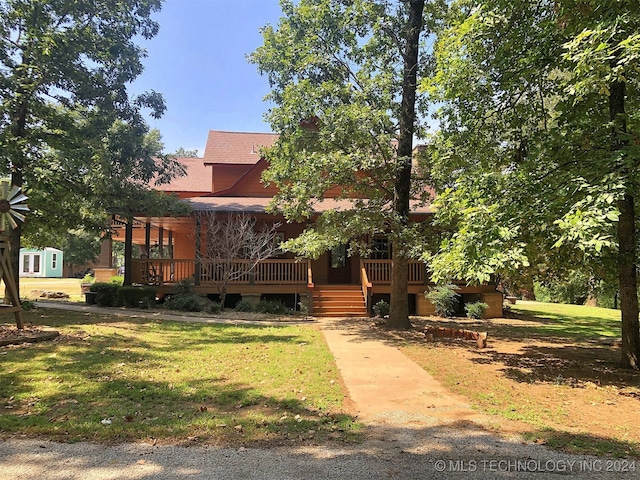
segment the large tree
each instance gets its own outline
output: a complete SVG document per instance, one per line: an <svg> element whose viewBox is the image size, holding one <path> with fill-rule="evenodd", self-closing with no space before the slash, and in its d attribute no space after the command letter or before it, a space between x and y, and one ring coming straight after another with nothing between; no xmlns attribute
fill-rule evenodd
<svg viewBox="0 0 640 480"><path fill-rule="evenodd" d="M440 218L455 229L453 234L443 242L440 254L431 260L436 276L451 275L471 281L485 280L491 272L533 269L543 272L578 264L588 264L593 271L617 269L622 313L622 366L640 368L640 338L637 290L637 213L640 121L637 72L640 65L640 7L637 1L590 0L568 1L505 1L465 0L452 3L448 27L440 32L437 47L438 73L423 87L435 100L443 101L442 128L434 144L431 170L440 187Z"/></svg>
<svg viewBox="0 0 640 480"><path fill-rule="evenodd" d="M0 174L10 174L12 183L22 187L30 197L30 206L34 212L27 221L37 229L78 227L84 224L103 224L106 208L115 204L112 197L126 191L141 190L152 178L161 181L181 171L176 163L167 157L151 157L152 147L146 143L149 131L143 119L142 109L148 108L153 116L160 116L164 110L163 98L154 91L132 97L127 87L142 71L142 61L147 53L135 43L138 38L151 38L158 32L158 25L150 16L159 9L163 0L82 1L56 0L0 0ZM16 270L21 231L17 230L13 238L14 266Z"/></svg>
<svg viewBox="0 0 640 480"><path fill-rule="evenodd" d="M423 136L422 115L416 113L416 83L428 67L428 49L420 37L427 34L436 8L422 0L394 1L282 0L283 15L276 27L268 26L263 30L264 44L249 57L269 79L271 91L267 98L275 105L266 115L274 131L280 134L278 141L266 154L271 165L264 175L264 181L273 183L280 188L274 204L288 220L302 221L312 217L314 205L329 195L351 201L351 206L325 212L298 238L287 242L284 247L309 257L317 257L332 247L350 242L351 250L366 253L368 246L361 240L377 233L387 233L393 245L391 309L388 326L408 329L407 263L417 228L409 224L410 198L424 200L424 186L412 176L412 151L414 135Z"/></svg>

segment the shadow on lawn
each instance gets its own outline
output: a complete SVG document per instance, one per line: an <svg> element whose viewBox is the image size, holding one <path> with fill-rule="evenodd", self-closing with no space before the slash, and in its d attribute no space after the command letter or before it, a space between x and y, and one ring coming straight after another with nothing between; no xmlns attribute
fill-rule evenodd
<svg viewBox="0 0 640 480"><path fill-rule="evenodd" d="M638 387L640 383L640 372L635 372L619 368L619 348L600 345L527 345L520 348L519 353L506 353L493 350L477 350L477 357L471 359L475 363L505 365L503 371L506 377L522 383L531 383L540 382L580 386L587 382L599 385L612 385L620 387Z"/></svg>
<svg viewBox="0 0 640 480"><path fill-rule="evenodd" d="M241 444L245 442L279 444L337 437L338 442L358 440L360 427L352 416L327 410L334 400L332 396L301 394L307 374L304 363L283 365L269 351L295 355L306 346L309 338L288 333L277 327L174 323L67 312L62 316L45 313L36 323L66 328L57 340L43 344L7 349L0 372L0 433L18 432L66 441L85 439L113 442L154 438L182 442L194 437L213 444ZM256 361L268 366L261 375L244 375L242 381L234 377L234 372L244 372ZM293 378L294 382L281 378L274 380L301 390L284 389L275 394L269 384L270 375ZM227 354L227 347L232 359L224 358L225 368L220 367L216 359ZM90 328L92 324L108 328L97 330ZM102 425L102 419L110 419L110 425ZM316 376L320 373L309 369Z"/></svg>

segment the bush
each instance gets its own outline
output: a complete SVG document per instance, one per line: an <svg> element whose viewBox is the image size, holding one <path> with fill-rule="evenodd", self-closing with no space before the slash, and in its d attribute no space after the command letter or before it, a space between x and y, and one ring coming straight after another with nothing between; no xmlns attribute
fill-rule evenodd
<svg viewBox="0 0 640 480"><path fill-rule="evenodd" d="M143 286L123 286L118 288L117 293L117 305L133 308L141 307L143 308L147 308L155 304L156 292L155 287Z"/></svg>
<svg viewBox="0 0 640 480"><path fill-rule="evenodd" d="M385 300L381 300L374 304L373 306L373 310L376 316L379 317L384 318L385 316L389 315L390 309L390 305Z"/></svg>
<svg viewBox="0 0 640 480"><path fill-rule="evenodd" d="M256 307L256 311L261 313L274 314L284 314L290 312L286 305L279 301L265 300L261 300Z"/></svg>
<svg viewBox="0 0 640 480"><path fill-rule="evenodd" d="M37 309L37 307L36 303L30 300L26 299L21 299L20 302L21 306L24 311L32 311Z"/></svg>
<svg viewBox="0 0 640 480"><path fill-rule="evenodd" d="M218 302L214 302L208 301L210 302L206 305L205 310L208 313L215 314L220 312L221 310L221 304Z"/></svg>
<svg viewBox="0 0 640 480"><path fill-rule="evenodd" d="M205 298L195 294L178 294L176 295L172 295L164 304L165 308L171 310L195 312L202 312L208 307L211 302Z"/></svg>
<svg viewBox="0 0 640 480"><path fill-rule="evenodd" d="M106 307L117 306L118 293L117 292L119 287L113 284L102 282L98 282L93 284L90 288L90 292L96 293L96 303L100 306Z"/></svg>
<svg viewBox="0 0 640 480"><path fill-rule="evenodd" d="M429 292L425 293L425 297L433 303L435 307L435 311L436 315L444 317L450 317L455 314L459 301L460 295L454 291L459 288L454 285L440 285L442 286L437 286L429 290Z"/></svg>
<svg viewBox="0 0 640 480"><path fill-rule="evenodd" d="M253 309L253 305L249 302L246 300L241 300L235 305L234 310L238 311L239 312L251 312Z"/></svg>
<svg viewBox="0 0 640 480"><path fill-rule="evenodd" d="M176 284L174 288L174 293L178 295L194 294L194 290L192 282L190 279L183 279Z"/></svg>
<svg viewBox="0 0 640 480"><path fill-rule="evenodd" d="M115 285L119 286L123 286L124 278L124 276L122 275L115 275L110 278L109 283Z"/></svg>
<svg viewBox="0 0 640 480"><path fill-rule="evenodd" d="M465 309L468 318L473 319L480 319L484 318L484 315L489 306L486 302L474 302L465 305Z"/></svg>
<svg viewBox="0 0 640 480"><path fill-rule="evenodd" d="M84 284L93 284L95 281L95 277L92 275L88 273L81 279L81 283Z"/></svg>

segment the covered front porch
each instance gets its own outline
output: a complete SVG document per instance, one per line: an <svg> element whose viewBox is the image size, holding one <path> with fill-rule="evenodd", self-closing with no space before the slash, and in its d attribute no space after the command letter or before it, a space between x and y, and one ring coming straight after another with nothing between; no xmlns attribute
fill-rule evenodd
<svg viewBox="0 0 640 480"><path fill-rule="evenodd" d="M291 296L295 298L291 305L305 304L309 312L315 315L365 316L372 314L372 305L380 299L388 300L391 292L391 279L392 263L388 242L374 238L374 258L348 257L346 245L330 250L316 260L297 258L291 253L284 253L261 261L250 271L238 276L227 283L227 293L253 300L266 296ZM196 216L174 218L170 217L151 218L139 216L132 223L116 218L112 225L114 239L128 244L129 257L125 256L125 277L129 284L154 285L160 298L172 293L180 282L189 282L197 294L214 296L219 293L218 287L224 276L224 269L237 267L238 271L247 270L240 267L245 260L239 258L223 263L209 261L198 255L207 239ZM433 305L424 298L424 293L429 287L426 265L419 261L410 261L408 267L408 290L413 306L412 311L419 315L428 315L434 312ZM492 285L472 286L460 285L459 293L471 301L483 301L489 304L488 316L499 316L502 312L502 296ZM279 241L298 236L304 230L304 225L282 223L278 228ZM272 223L280 220L263 212L254 212L258 226ZM131 254L132 245L138 245L138 255Z"/></svg>

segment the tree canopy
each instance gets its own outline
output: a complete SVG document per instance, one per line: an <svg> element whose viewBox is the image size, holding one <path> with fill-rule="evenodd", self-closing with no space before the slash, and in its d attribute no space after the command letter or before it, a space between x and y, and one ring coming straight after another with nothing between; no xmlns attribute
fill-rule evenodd
<svg viewBox="0 0 640 480"><path fill-rule="evenodd" d="M280 138L266 154L270 165L263 179L280 187L274 206L289 220L301 221L313 217L314 205L328 197L351 200L351 206L342 210L335 209L324 213L299 237L286 243L284 247L310 257L317 257L333 246L350 243L351 250L366 252L369 246L362 240L377 233L388 233L393 244L394 268L389 324L399 327L409 326L407 305L406 272L402 271L415 241L417 226L408 225L409 199L426 200L424 185L411 171L413 138L424 134L424 104L415 104L416 78L422 76L429 67L428 47L419 38L432 27L433 6L422 1L371 1L303 0L299 2L282 0L283 16L276 27L268 26L263 29L264 43L249 58L269 80L272 89L268 98L275 106L265 115Z"/></svg>
<svg viewBox="0 0 640 480"><path fill-rule="evenodd" d="M440 112L441 128L436 138L429 167L440 190L438 201L440 221L454 230L442 244L439 254L430 258L435 276L484 281L493 273L532 269L542 273L587 263L594 272L617 270L622 306L623 366L639 368L640 342L638 326L636 212L638 185L639 148L638 78L640 10L637 2L598 1L528 2L465 0L452 3L446 26L439 33L436 50L437 66L435 75L422 84L423 93L443 105Z"/></svg>
<svg viewBox="0 0 640 480"><path fill-rule="evenodd" d="M28 218L25 232L32 234L78 227L105 228L105 213L118 208L130 197L129 203L146 195L156 197L147 186L151 181L162 182L183 172L175 160L160 154L159 134L150 133L142 112L147 108L153 117L161 116L165 108L162 96L154 91L132 95L128 86L142 71L146 52L135 43L138 38L151 39L158 31L159 25L150 16L161 8L162 0L126 0L115 2L71 2L67 0L0 0L0 174L10 175L13 184L23 186L33 213ZM13 241L14 250L18 250L20 230Z"/></svg>

